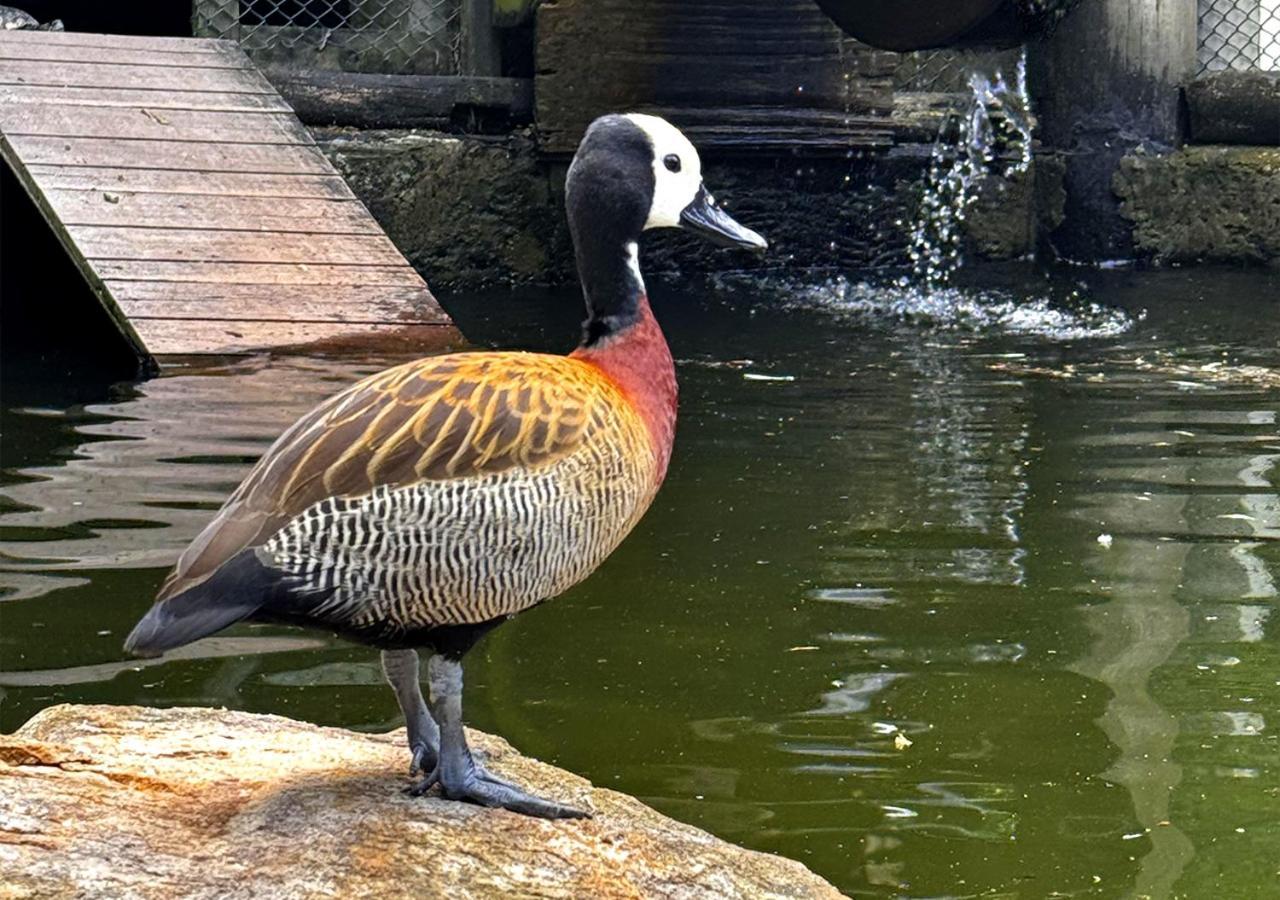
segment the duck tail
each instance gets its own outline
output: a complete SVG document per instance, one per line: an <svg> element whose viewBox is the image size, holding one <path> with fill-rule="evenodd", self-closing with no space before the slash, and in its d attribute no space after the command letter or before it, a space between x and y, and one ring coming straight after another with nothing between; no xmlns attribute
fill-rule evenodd
<svg viewBox="0 0 1280 900"><path fill-rule="evenodd" d="M246 548L234 556L203 581L176 595L157 602L138 623L126 639L123 649L136 656L158 656L166 651L202 638L244 619L256 612L267 602L279 583L279 574L262 564L252 548Z"/></svg>

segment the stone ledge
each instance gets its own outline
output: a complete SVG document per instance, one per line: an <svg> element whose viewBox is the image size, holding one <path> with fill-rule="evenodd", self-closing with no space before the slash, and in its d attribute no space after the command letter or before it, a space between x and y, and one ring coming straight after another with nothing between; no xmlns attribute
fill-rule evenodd
<svg viewBox="0 0 1280 900"><path fill-rule="evenodd" d="M1140 254L1156 262L1220 262L1280 265L1280 148L1249 146L1188 146L1178 151L1162 155L1132 154L1122 160L1114 181L1114 190L1121 199L1121 214L1134 223L1134 243Z"/></svg>
<svg viewBox="0 0 1280 900"><path fill-rule="evenodd" d="M590 821L549 822L432 797L412 799L401 790L408 784L403 731L374 736L310 725L279 717L222 710L63 705L44 710L15 733L0 739L0 898L287 898L312 897L447 898L836 898L841 894L798 862L740 848L660 814L627 795L594 787L582 778L522 756L501 739L473 732L470 738L496 772L545 795L595 809Z"/></svg>

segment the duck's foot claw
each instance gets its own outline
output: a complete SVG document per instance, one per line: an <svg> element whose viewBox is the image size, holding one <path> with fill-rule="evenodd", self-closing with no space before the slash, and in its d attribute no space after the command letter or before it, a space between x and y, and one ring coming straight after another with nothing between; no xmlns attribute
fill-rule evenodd
<svg viewBox="0 0 1280 900"><path fill-rule="evenodd" d="M420 742L412 745L411 750L412 754L409 772L410 776L425 775L433 770L438 763L438 751L436 747Z"/></svg>
<svg viewBox="0 0 1280 900"><path fill-rule="evenodd" d="M405 794L412 797L422 797L438 784L438 777L437 772L433 771L422 779L404 790Z"/></svg>

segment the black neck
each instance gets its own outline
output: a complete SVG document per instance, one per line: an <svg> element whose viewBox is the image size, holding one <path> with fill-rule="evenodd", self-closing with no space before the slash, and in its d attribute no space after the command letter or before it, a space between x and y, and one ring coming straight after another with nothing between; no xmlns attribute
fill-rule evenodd
<svg viewBox="0 0 1280 900"><path fill-rule="evenodd" d="M566 182L566 208L588 315L584 325L583 346L590 346L628 328L639 319L641 301L645 290L635 259L635 247L648 217L654 190L651 145L647 136L629 120L616 116L599 119L588 131L570 168Z"/></svg>
<svg viewBox="0 0 1280 900"><path fill-rule="evenodd" d="M577 264L587 307L587 317L583 329L582 346L590 346L629 327L640 318L639 304L646 293L635 258L635 242L618 242L616 238L601 234L575 234Z"/></svg>

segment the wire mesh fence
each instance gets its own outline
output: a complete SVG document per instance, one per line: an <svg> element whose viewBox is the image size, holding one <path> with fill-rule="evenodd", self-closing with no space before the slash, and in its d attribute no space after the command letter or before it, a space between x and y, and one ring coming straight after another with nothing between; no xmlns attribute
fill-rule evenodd
<svg viewBox="0 0 1280 900"><path fill-rule="evenodd" d="M1011 76L1017 66L1020 50L977 50L936 49L900 54L895 76L895 88L899 91L970 94L969 80L976 73L991 79L998 71Z"/></svg>
<svg viewBox="0 0 1280 900"><path fill-rule="evenodd" d="M1199 73L1227 70L1246 71L1280 71L1280 0L1198 0L1198 45L1197 66Z"/></svg>
<svg viewBox="0 0 1280 900"><path fill-rule="evenodd" d="M236 40L257 62L351 72L436 75L460 74L462 67L462 0L194 0L193 24L196 35Z"/></svg>

